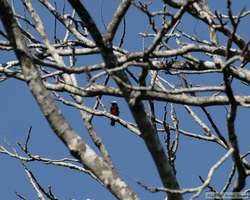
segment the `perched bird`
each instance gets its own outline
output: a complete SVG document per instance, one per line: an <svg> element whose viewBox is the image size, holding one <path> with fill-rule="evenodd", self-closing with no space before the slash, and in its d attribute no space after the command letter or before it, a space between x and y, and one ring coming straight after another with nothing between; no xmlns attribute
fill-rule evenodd
<svg viewBox="0 0 250 200"><path fill-rule="evenodd" d="M120 114L119 109L117 102L116 101L112 101L110 109L110 112L112 115L119 116L119 112ZM109 125L114 126L115 124L115 120L113 119L111 119L111 124Z"/></svg>

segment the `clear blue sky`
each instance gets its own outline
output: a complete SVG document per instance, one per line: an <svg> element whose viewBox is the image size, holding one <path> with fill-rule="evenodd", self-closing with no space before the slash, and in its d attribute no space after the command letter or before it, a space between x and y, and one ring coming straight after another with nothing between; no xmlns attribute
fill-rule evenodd
<svg viewBox="0 0 250 200"><path fill-rule="evenodd" d="M64 146L52 132L25 84L19 81L11 79L0 83L0 144L10 148L14 148L18 149L17 142L24 142L30 126L33 127L31 136L30 151L35 154L55 159L60 159L66 157L70 157L69 153ZM100 119L95 118L94 121L96 131L103 140L111 154L111 156L119 173L138 194L141 199L146 200L164 199L164 194L151 194L143 189L135 183L134 177L150 186L162 186L154 165L148 152L142 140L136 137L125 129L118 125L114 127L110 127L110 123L108 119ZM74 198L79 200L89 198L95 200L111 200L115 198L101 186L90 179L87 175L57 167L48 166L35 162L27 165L33 172L44 187L51 185L55 193L59 199L67 199ZM180 142L181 147L178 151L176 165L178 170L177 175L179 182L182 187L194 187L200 184L198 177L200 174L205 179L209 169L226 151L214 144L195 140L185 137L181 137ZM23 168L20 162L0 154L0 193L1 199L8 200L17 199L14 193L16 191L24 195L29 199L36 199L35 193L32 188L26 176ZM125 48L131 50L141 50L141 40L138 36L137 33L148 29L144 21L146 19L133 8L131 8L126 16L127 22L127 31ZM250 115L249 111L245 109L239 109L238 118L237 131L241 146L241 151L245 152L250 149L247 119L249 119ZM72 125L86 141L90 141L80 119L79 114L76 110L62 106L65 115ZM181 107L177 106L177 115L179 118L181 128L197 132L201 131L197 126ZM84 1L87 7L101 29L104 30L101 21L101 0L93 0L91 1ZM195 20L191 20L189 16L185 15L185 22L183 26L187 30L191 32L195 30L199 36L206 38L207 31L203 27L202 23ZM226 136L225 108L214 107L207 109L212 112L222 133ZM221 189L221 184L229 174L224 172L231 168L231 163L229 159L216 173L212 182L217 189ZM104 20L107 24L119 1L107 1L103 0L103 12ZM123 99L118 99L120 107L121 117L132 121L131 115ZM248 23L242 24L240 32L245 39L249 40L249 16ZM237 11L245 5L250 10L250 4L249 0L241 0L239 1L233 1ZM212 9L225 9L225 1L220 0L218 1L213 1ZM0 51L0 63L6 61L11 58ZM43 18L49 19L47 13L43 12L43 8L34 3L43 15ZM107 107L114 98L108 97L104 97L104 102ZM157 112L162 114L164 103L160 103L157 107ZM51 18L46 23L47 30L51 32ZM208 79L201 77L199 81L204 83ZM88 58L86 62L92 63L96 61ZM62 7L62 1L58 1L58 7ZM23 8L19 6L16 7L21 12ZM216 81L212 77L210 81ZM243 89L236 92L243 92ZM85 64L84 58L82 65ZM199 113L199 109L195 108Z"/></svg>

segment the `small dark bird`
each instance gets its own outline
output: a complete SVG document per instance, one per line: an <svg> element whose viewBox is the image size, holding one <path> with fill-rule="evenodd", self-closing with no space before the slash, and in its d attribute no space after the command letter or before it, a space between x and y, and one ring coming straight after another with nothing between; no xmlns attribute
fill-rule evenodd
<svg viewBox="0 0 250 200"><path fill-rule="evenodd" d="M112 115L119 116L119 112L120 114L119 109L117 102L115 101L114 100L111 104L110 112ZM111 123L110 124L111 126L115 126L115 120L113 119L111 119Z"/></svg>

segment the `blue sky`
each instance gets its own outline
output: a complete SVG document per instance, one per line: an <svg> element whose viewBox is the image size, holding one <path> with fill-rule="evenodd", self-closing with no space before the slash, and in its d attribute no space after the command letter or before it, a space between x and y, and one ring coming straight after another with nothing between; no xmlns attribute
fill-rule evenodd
<svg viewBox="0 0 250 200"><path fill-rule="evenodd" d="M30 126L33 126L30 144L30 150L32 153L53 159L59 159L70 156L68 151L52 132L25 84L19 81L12 79L0 83L0 90L1 94L0 103L0 144L12 149L13 148L18 149L17 142L24 142ZM105 118L100 119L95 117L94 124L96 131L103 140L111 154L111 156L120 176L136 191L141 199L145 200L160 199L164 199L164 194L160 193L156 194L152 194L146 191L136 184L135 179L139 180L150 186L161 186L160 180L152 160L142 140L136 137L130 132L119 125L111 128L109 120ZM110 200L115 198L101 186L90 179L87 175L57 167L48 166L36 162L27 164L27 165L45 188L51 185L55 193L59 199L68 199L73 198L77 199ZM182 136L180 139L181 146L177 154L176 166L178 171L177 176L182 187L194 187L200 185L199 174L205 179L209 169L225 152L222 148L215 144L196 140ZM17 199L14 193L15 191L21 193L29 199L36 199L36 196L26 176L20 161L15 160L0 154L0 189L1 199ZM144 21L145 17L137 12L135 8L131 8L126 16L127 22L127 31L125 48L132 51L137 51L142 49L141 40L136 33L149 30ZM118 0L110 1L92 0L93 1L83 1L100 28L104 30L101 20L101 3L105 24L111 19L112 14L119 2ZM249 111L245 109L239 109L237 119L237 131L240 143L241 151L244 152L250 150L247 119L250 117ZM85 129L82 124L79 113L73 109L60 105L66 117L81 136L95 148L91 143ZM181 128L192 131L200 132L201 130L186 113L181 106L176 106L177 114L179 118ZM219 191L222 187L221 184L227 178L232 161L228 160L215 174L212 183ZM196 30L198 35L205 38L207 33L202 23L191 19L189 15L185 15L183 27L188 31ZM217 123L222 133L226 136L225 108L212 107L208 109ZM120 109L121 117L128 120L133 121L132 117L124 100L118 99ZM45 24L48 32L51 31L51 20L47 14L37 3L35 3L43 18L47 20ZM240 32L245 39L249 40L249 16L248 22L243 24L240 28ZM247 0L241 0L233 4L237 11L245 5L250 10L250 2ZM225 12L225 1L219 0L212 4L212 10L217 9L223 9ZM79 59L83 64L96 62L97 57L90 57L88 58ZM12 57L0 52L0 63L4 62ZM162 116L162 110L166 103L159 103L157 106L157 113ZM104 97L103 102L108 107L111 101L116 99L109 97ZM197 81L204 82L208 81L205 77L200 77ZM194 108L201 116L205 120L204 116L198 108ZM217 82L216 77L210 77L209 81ZM22 7L17 5L17 10L22 11ZM243 87L236 92L245 92ZM93 100L85 99L90 105ZM64 2L58 0L58 7L63 6L59 3ZM155 9L161 4L156 3Z"/></svg>

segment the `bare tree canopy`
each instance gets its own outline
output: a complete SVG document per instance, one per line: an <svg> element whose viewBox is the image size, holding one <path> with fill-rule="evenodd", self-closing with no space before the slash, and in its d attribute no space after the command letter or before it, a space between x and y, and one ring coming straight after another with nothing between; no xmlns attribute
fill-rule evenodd
<svg viewBox="0 0 250 200"><path fill-rule="evenodd" d="M19 161L26 177L31 184L29 188L38 199L69 199L72 194L63 197L59 190L53 190L57 185L45 186L50 184L46 175L42 182L43 170L32 169L32 164L58 166L67 171L73 170L80 174L85 174L89 179L83 178L85 182L94 182L96 187L102 186L112 198L124 200L153 199L162 199L175 200L204 198L217 199L229 198L241 199L249 197L247 178L250 172L249 156L249 137L246 130L249 114L250 98L249 93L250 71L249 31L246 27L250 24L250 4L247 0L237 1L228 0L220 1L194 0L117 0L112 2L107 0L91 1L69 0L24 0L18 1L0 0L0 80L1 88L6 87L1 99L9 95L15 96L16 85L30 92L32 99L23 94L24 103L17 98L19 109L26 107L21 113L11 106L7 113L1 112L2 123L7 123L9 116L22 116L27 119L30 127L28 132L18 137L17 145L9 145L1 140L0 156L9 158L0 162L7 163L12 159ZM68 151L57 155L56 142L40 142L38 137L50 137L41 132L52 132L56 139L63 143ZM46 119L46 123L39 118L39 125L34 125L35 116L26 116L30 111L41 114ZM18 186L14 197L20 199L32 199L26 191L18 190ZM45 154L34 151L30 146L38 146L33 138L37 138ZM19 132L17 122L3 125ZM92 194L94 198L110 199L97 192ZM77 181L65 182L74 191ZM0 109L4 110L8 102L3 100ZM82 190L75 189L75 193L84 194L85 190L83 186ZM52 152L53 158L45 155L47 151ZM2 172L11 176L11 169ZM119 153L119 146L126 148ZM15 87L11 88L7 83L13 83ZM32 100L37 103L37 107L32 104ZM25 138L25 142L20 142L20 138ZM127 165L131 170L125 170ZM52 129L43 129L48 126ZM144 177L138 174L144 173Z"/></svg>

